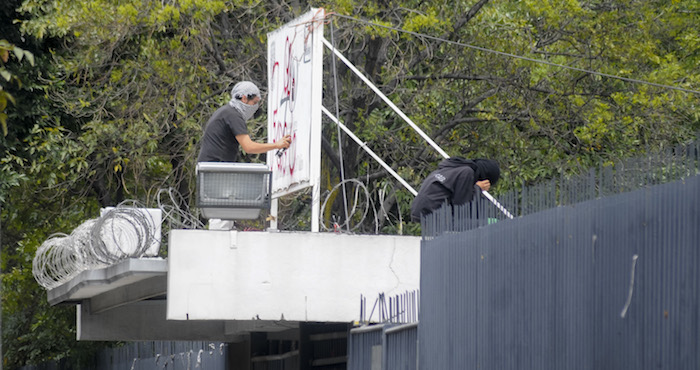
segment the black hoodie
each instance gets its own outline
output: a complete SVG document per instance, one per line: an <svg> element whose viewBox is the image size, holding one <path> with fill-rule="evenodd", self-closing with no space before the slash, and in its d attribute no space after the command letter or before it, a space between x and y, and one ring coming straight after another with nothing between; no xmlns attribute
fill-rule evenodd
<svg viewBox="0 0 700 370"><path fill-rule="evenodd" d="M412 204L411 212L412 220L419 223L421 215L428 214L439 208L446 202L452 205L459 205L471 202L475 194L481 194L481 189L476 185L476 181L488 179L494 186L500 176L500 169L494 160L482 159L469 160L459 157L453 157L440 162L438 169L434 171L424 180L418 193Z"/></svg>

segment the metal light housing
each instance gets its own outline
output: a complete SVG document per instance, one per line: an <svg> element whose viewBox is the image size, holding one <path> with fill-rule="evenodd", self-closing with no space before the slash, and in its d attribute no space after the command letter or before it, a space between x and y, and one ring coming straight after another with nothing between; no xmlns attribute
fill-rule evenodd
<svg viewBox="0 0 700 370"><path fill-rule="evenodd" d="M203 216L208 219L236 220L247 219L255 219L259 217L262 210L270 210L271 172L265 164L219 162L199 162L196 167L197 187L196 205L201 211Z"/></svg>

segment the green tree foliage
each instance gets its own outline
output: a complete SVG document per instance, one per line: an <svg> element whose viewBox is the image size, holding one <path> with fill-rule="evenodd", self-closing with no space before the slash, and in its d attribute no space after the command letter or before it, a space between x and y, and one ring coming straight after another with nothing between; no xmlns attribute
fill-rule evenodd
<svg viewBox="0 0 700 370"><path fill-rule="evenodd" d="M7 141L13 139L8 137L8 123L20 124L12 120L8 120L9 114L13 114L19 106L16 98L11 88L22 89L22 80L18 74L18 68L11 68L11 62L15 61L20 63L24 60L34 67L34 54L13 44L7 40L3 39L0 42L0 127L2 131L2 137L1 141L3 149ZM4 200L5 190L13 186L18 186L24 177L23 175L12 170L6 163L12 160L9 156L4 156L0 161L0 197L0 203Z"/></svg>
<svg viewBox="0 0 700 370"><path fill-rule="evenodd" d="M59 123L36 131L31 146L48 152L42 161L32 162L31 172L53 172L57 166L64 168L64 177L58 180L67 191L94 192L102 206L113 205L127 198L152 201L158 187L172 186L189 195L189 172L184 170L195 152L194 146L200 134L202 117L213 110L205 103L220 96L227 84L220 79L229 72L218 69L213 56L204 59L198 56L210 54L213 31L210 21L225 9L222 1L185 1L175 4L134 1L130 2L24 1L21 10L33 14L34 18L23 23L24 31L38 37L50 36L65 38L67 46L54 57L59 70L52 76L53 98L69 114L82 122L79 130L67 130ZM62 154L50 153L51 143L71 143L58 149Z"/></svg>
<svg viewBox="0 0 700 370"><path fill-rule="evenodd" d="M14 301L3 310L12 326L4 341L49 336L67 323L67 315L32 298L42 296L30 278L32 253L51 232L67 232L84 220L95 216L98 208L132 198L153 206L158 189L172 187L182 195L183 203L191 203L195 163L202 126L215 109L227 101L229 88L240 79L251 79L266 87L266 34L315 6L340 15L325 24L325 36L450 155L495 158L505 173L494 194L624 157L686 141L700 129L698 94L681 90L700 90L700 35L700 4L696 1L656 0L652 1L513 1L463 0L448 2L357 0L268 2L244 0L113 1L109 0L14 0L4 4L3 32L20 32L5 38L36 56L36 73L27 78L14 67L20 56L11 48L7 70L22 79L23 89L13 86L18 108L8 112L8 135L2 139L0 201L3 205L3 261L5 301ZM442 157L431 148L345 66L325 52L324 105L334 112L336 82L340 119L416 188ZM419 233L419 225L407 223L412 196L346 136L337 137L336 127L325 121L323 140L323 180L329 191L340 181L340 144L345 177L365 182L379 222L381 232ZM12 366L75 354L76 347L66 341L58 347L27 344L27 351L14 346L7 356ZM308 229L308 194L283 200L281 223L285 229ZM327 220L345 218L338 192L324 210ZM252 137L264 141L266 124L262 118L253 122ZM370 215L356 231L375 232L375 218ZM262 156L248 156L243 160L260 162ZM355 189L348 189L348 198L353 200ZM22 37L32 44L25 49Z"/></svg>
<svg viewBox="0 0 700 370"><path fill-rule="evenodd" d="M3 136L7 136L8 132L7 125L7 120L8 116L6 112L8 103L16 104L13 96L4 88L3 84L14 82L21 85L21 80L4 66L9 62L11 55L21 62L24 58L34 67L34 57L32 53L10 43L9 41L2 39L0 42L0 75L2 83L0 86L0 125L2 129Z"/></svg>
<svg viewBox="0 0 700 370"><path fill-rule="evenodd" d="M35 281L32 275L32 258L37 247L51 234L58 231L68 232L85 219L85 215L95 211L94 202L89 199L78 200L56 197L56 178L63 176L62 171L53 171L50 176L27 172L27 167L44 154L43 148L33 147L30 143L37 140L32 133L60 121L70 129L76 127L70 116L63 114L48 97L46 76L54 69L50 62L51 50L58 46L55 39L39 40L19 32L19 14L14 10L22 4L20 0L7 0L0 5L0 38L4 38L0 62L4 77L0 81L2 92L11 96L11 102L5 106L2 113L6 115L6 131L0 137L0 212L2 219L2 264L2 316L3 368L14 369L27 364L34 364L50 360L62 360L69 364L85 363L86 358L98 344L75 341L75 309L71 307L48 307L45 291ZM64 143L58 142L50 149L57 153L56 147L61 147ZM8 81L6 72L11 75Z"/></svg>
<svg viewBox="0 0 700 370"><path fill-rule="evenodd" d="M81 205L79 211L63 209L64 218L49 222L40 213L42 203L32 203L22 210L5 210L3 243L15 249L10 253L3 249L2 272L2 308L3 314L2 327L3 353L4 357L3 364L5 369L15 369L28 364L38 364L49 361L62 361L72 368L80 368L91 361L91 355L105 344L98 342L76 342L76 319L75 306L50 307L45 290L37 284L32 275L32 258L38 246L57 228L66 229L79 223L84 213ZM8 244L4 236L12 236L22 232L19 242ZM25 194L30 200L32 194Z"/></svg>
<svg viewBox="0 0 700 370"><path fill-rule="evenodd" d="M372 27L354 19L336 18L335 43L356 64L450 155L497 158L504 170L503 181L495 193L562 174L571 174L601 163L611 163L620 158L686 141L700 129L697 110L699 65L696 25L699 19L698 2L659 1L651 2L504 2L473 1L439 4L406 2L402 8L386 6L347 7L354 18L377 20ZM340 67L341 116L344 122L357 131L395 167L415 184L440 160L440 156L413 133L368 90L357 88L361 83L352 73ZM353 176L385 177L385 171L369 170L369 174L362 173L366 157L358 156L346 139L346 172ZM428 38L380 27L387 24L404 30L428 34ZM647 84L600 75L612 75L653 83ZM696 93L659 87L652 84L670 85Z"/></svg>

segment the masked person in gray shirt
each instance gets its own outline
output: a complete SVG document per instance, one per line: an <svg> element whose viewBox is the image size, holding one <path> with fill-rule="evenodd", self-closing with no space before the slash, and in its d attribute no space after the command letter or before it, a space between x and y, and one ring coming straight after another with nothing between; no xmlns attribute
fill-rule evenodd
<svg viewBox="0 0 700 370"><path fill-rule="evenodd" d="M475 196L480 196L482 190L488 191L500 178L500 168L495 160L485 159L468 160L460 157L453 157L441 161L436 170L429 174L423 182L419 191L412 204L411 211L411 217L413 222L420 222L420 217L431 213L446 203L452 206L465 204L472 201Z"/></svg>
<svg viewBox="0 0 700 370"><path fill-rule="evenodd" d="M289 148L292 136L288 135L273 143L256 143L250 138L246 124L253 116L258 109L261 100L260 91L254 83L247 81L243 81L236 84L231 91L231 100L225 105L219 108L208 121L204 129L204 133L201 140L201 146L197 162L237 162L239 158L239 148L243 149L246 153L255 154L265 153L269 151ZM234 220L209 219L209 230L229 230L234 228Z"/></svg>
<svg viewBox="0 0 700 370"><path fill-rule="evenodd" d="M277 149L287 149L291 142L291 136L287 135L273 143L259 143L252 141L249 135L246 123L250 120L258 109L261 98L259 89L255 84L249 81L243 81L236 84L231 91L231 100L215 112L206 124L204 134L201 140L201 147L198 157L198 162L237 162L239 158L239 147L249 154L258 154Z"/></svg>

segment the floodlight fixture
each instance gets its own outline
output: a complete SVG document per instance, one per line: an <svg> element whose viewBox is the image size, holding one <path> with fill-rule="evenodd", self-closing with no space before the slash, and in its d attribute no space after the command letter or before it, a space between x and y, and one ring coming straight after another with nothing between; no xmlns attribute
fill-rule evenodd
<svg viewBox="0 0 700 370"><path fill-rule="evenodd" d="M220 162L199 162L196 167L197 185L196 205L201 211L203 216L208 219L237 220L258 218L262 210L269 210L271 201L270 191L272 178L270 169L263 164Z"/></svg>

